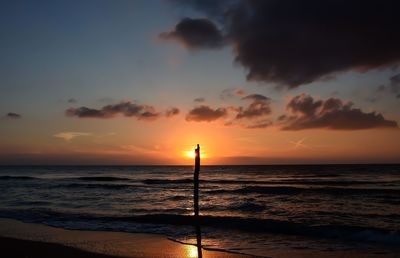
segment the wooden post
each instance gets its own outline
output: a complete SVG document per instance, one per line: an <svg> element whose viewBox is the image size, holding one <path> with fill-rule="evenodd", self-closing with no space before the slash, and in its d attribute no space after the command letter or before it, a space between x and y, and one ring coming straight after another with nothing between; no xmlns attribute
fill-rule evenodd
<svg viewBox="0 0 400 258"><path fill-rule="evenodd" d="M202 258L201 236L200 222L199 219L199 182L200 162L200 148L199 144L197 144L197 148L195 150L195 159L194 180L194 214L195 218L196 236L197 244L198 258Z"/></svg>
<svg viewBox="0 0 400 258"><path fill-rule="evenodd" d="M199 144L197 144L197 148L195 150L195 160L194 179L194 213L196 218L198 217L199 213L199 203L198 205L199 199L199 180L200 162L200 149Z"/></svg>

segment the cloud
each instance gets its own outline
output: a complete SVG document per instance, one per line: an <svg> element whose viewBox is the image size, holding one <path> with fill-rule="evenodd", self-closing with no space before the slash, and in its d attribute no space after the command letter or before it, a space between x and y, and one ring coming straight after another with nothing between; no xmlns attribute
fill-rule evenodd
<svg viewBox="0 0 400 258"><path fill-rule="evenodd" d="M373 90L370 94L372 95L365 99L369 102L373 103L377 101L381 98L383 94L393 96L399 99L400 97L400 73L398 74L390 77L389 80L389 84L387 85L380 85Z"/></svg>
<svg viewBox="0 0 400 258"><path fill-rule="evenodd" d="M223 90L220 95L220 99L222 100L231 99L229 98L244 96L246 94L244 90L239 88L228 88Z"/></svg>
<svg viewBox="0 0 400 258"><path fill-rule="evenodd" d="M385 119L381 114L374 112L366 113L357 108L353 108L353 103L349 102L345 103L341 100L336 98L331 98L324 100L314 100L314 98L309 95L302 94L292 98L286 106L287 111L291 114L279 116L278 121L281 125L281 130L300 130L317 128L321 128L337 130L354 130L376 128L398 128L397 122L395 121Z"/></svg>
<svg viewBox="0 0 400 258"><path fill-rule="evenodd" d="M165 113L166 117L171 117L179 114L180 112L181 111L177 108L175 107L171 107L167 109Z"/></svg>
<svg viewBox="0 0 400 258"><path fill-rule="evenodd" d="M251 1L240 0L226 1L222 4L218 1L208 1L202 2L193 0L191 1L177 1L183 5L191 5L194 9L203 11L211 20L186 18L179 22L175 29L171 32L162 34L167 38L174 38L191 48L212 48L216 46L221 46L221 39L225 37L234 50L236 63L240 64L248 71L247 79L251 81L271 82L292 88L319 80L333 77L337 73L351 70L364 72L377 67L392 66L400 61L400 35L398 31L400 1L346 1L342 0L332 1L312 0L308 1L286 0ZM216 21L224 32L224 37L213 22Z"/></svg>
<svg viewBox="0 0 400 258"><path fill-rule="evenodd" d="M22 116L20 114L12 112L10 112L6 114L5 117L11 119L20 119Z"/></svg>
<svg viewBox="0 0 400 258"><path fill-rule="evenodd" d="M305 148L310 148L309 146L304 143L304 142L306 139L307 138L303 138L297 141L289 141L290 144L293 144L295 149L300 148L298 147Z"/></svg>
<svg viewBox="0 0 400 258"><path fill-rule="evenodd" d="M67 102L72 104L77 103L77 100L74 98L69 98Z"/></svg>
<svg viewBox="0 0 400 258"><path fill-rule="evenodd" d="M238 114L236 115L236 119L244 119L242 118L252 119L271 114L270 100L268 97L258 94L252 94L242 98L242 100L249 100L253 101L245 108L241 107L238 108Z"/></svg>
<svg viewBox="0 0 400 258"><path fill-rule="evenodd" d="M268 117L272 111L270 106L271 102L270 98L260 94L251 94L240 98L240 100L250 102L249 106L228 106L215 109L205 105L201 105L194 108L186 115L186 120L189 121L201 122L205 121L209 122L217 120L221 118L226 118L224 124L226 126L230 126L237 125L248 129L265 128L271 125L272 123ZM242 96L245 92L240 89L226 89L221 93L220 97L225 98L230 98L236 96Z"/></svg>
<svg viewBox="0 0 400 258"><path fill-rule="evenodd" d="M117 104L104 106L100 109L86 108L88 107L71 108L67 109L65 113L68 116L75 116L81 118L112 118L118 115L121 115L127 117L133 117L139 120L152 120L158 118L160 115L160 113L156 112L153 106L139 104L128 101L123 101Z"/></svg>
<svg viewBox="0 0 400 258"><path fill-rule="evenodd" d="M396 98L400 98L400 73L396 75L391 77L390 80L391 89L392 93L394 93L396 97Z"/></svg>
<svg viewBox="0 0 400 258"><path fill-rule="evenodd" d="M207 19L200 18L198 19L184 18L178 23L172 31L159 34L159 38L166 40L175 40L181 43L186 47L190 49L205 48L221 48L224 44L224 39L221 33L215 25L215 24Z"/></svg>
<svg viewBox="0 0 400 258"><path fill-rule="evenodd" d="M196 98L195 97L194 102L201 103L205 102L205 98L203 97L198 97L200 98Z"/></svg>
<svg viewBox="0 0 400 258"><path fill-rule="evenodd" d="M202 121L210 122L225 117L228 113L227 109L225 108L221 108L213 109L208 106L204 105L203 105L196 107L189 111L189 112L186 116L186 120L189 121L204 122Z"/></svg>
<svg viewBox="0 0 400 258"><path fill-rule="evenodd" d="M78 132L63 132L55 134L54 133L53 137L60 138L66 141L69 141L77 137L84 136L88 136L92 135L92 133Z"/></svg>
<svg viewBox="0 0 400 258"><path fill-rule="evenodd" d="M243 100L247 100L262 101L268 101L269 99L269 98L263 95L259 94L251 94L242 98Z"/></svg>
<svg viewBox="0 0 400 258"><path fill-rule="evenodd" d="M272 125L273 124L271 120L267 119L265 119L263 120L254 122L250 124L246 125L245 124L245 128L250 129L260 129L268 127Z"/></svg>

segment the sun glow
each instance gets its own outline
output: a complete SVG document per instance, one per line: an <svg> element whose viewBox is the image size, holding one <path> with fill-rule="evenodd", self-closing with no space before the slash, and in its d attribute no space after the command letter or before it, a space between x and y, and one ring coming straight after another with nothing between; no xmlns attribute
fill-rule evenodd
<svg viewBox="0 0 400 258"><path fill-rule="evenodd" d="M187 158L194 159L195 157L195 151L193 150L189 150L191 151L185 151L183 152L183 156L185 156Z"/></svg>
<svg viewBox="0 0 400 258"><path fill-rule="evenodd" d="M192 150L188 150L182 151L182 156L188 159L193 159L193 161L195 157L195 153L194 149ZM209 155L201 150L200 153L201 160L202 159L208 158Z"/></svg>
<svg viewBox="0 0 400 258"><path fill-rule="evenodd" d="M185 246L187 247L187 257L190 258L196 258L198 257L197 248L196 246L189 245Z"/></svg>

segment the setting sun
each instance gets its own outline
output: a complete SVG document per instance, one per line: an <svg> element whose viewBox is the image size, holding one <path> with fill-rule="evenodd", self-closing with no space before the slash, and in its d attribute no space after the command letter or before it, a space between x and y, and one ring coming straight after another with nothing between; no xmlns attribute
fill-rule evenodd
<svg viewBox="0 0 400 258"><path fill-rule="evenodd" d="M187 158L194 159L195 157L195 151L193 150L189 150L191 151L185 151L183 152L183 156Z"/></svg>

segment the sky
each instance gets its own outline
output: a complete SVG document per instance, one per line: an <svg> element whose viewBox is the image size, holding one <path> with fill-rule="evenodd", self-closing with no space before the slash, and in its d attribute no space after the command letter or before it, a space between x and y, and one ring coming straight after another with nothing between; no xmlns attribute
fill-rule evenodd
<svg viewBox="0 0 400 258"><path fill-rule="evenodd" d="M81 1L49 0L33 1L9 0L0 2L0 165L111 165L192 164L195 145L200 143L203 164L310 164L333 163L400 163L400 45L398 1L302 1L284 0L251 1L239 0L204 1L156 0L143 1L119 0L85 0Z"/></svg>

